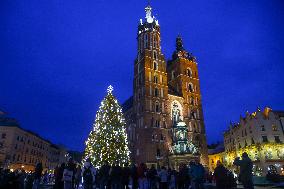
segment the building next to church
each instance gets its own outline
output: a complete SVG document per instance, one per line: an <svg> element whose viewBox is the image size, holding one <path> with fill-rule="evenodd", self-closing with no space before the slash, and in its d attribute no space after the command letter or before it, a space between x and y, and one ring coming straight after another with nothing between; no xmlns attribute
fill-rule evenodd
<svg viewBox="0 0 284 189"><path fill-rule="evenodd" d="M262 112L259 108L258 110L252 113L247 112L245 117L240 117L240 122L235 124L231 123L229 128L224 134L224 149L220 151L217 150L209 155L209 168L213 171L216 166L217 161L219 160L227 167L232 170L235 170L236 168L233 164L234 159L241 156L243 152L247 152L249 156L252 160L254 165L253 169L253 173L258 176L266 175L268 171L276 172L280 174L284 175L284 137L283 126L284 111L274 111L270 108L266 107Z"/></svg>
<svg viewBox="0 0 284 189"><path fill-rule="evenodd" d="M123 105L123 110L126 118L132 158L137 164L143 162L148 164L157 163L165 165L176 166L181 163L187 163L191 160L200 160L204 164L208 164L207 147L202 107L200 87L197 63L195 57L184 48L182 39L179 35L176 40L176 48L170 60L166 61L161 46L161 37L162 33L157 19L152 14L152 9L150 5L145 8L146 14L145 20L140 19L137 35L137 55L134 64L133 96L126 101Z"/></svg>
<svg viewBox="0 0 284 189"><path fill-rule="evenodd" d="M42 163L44 170L52 170L58 165L64 162L66 162L68 158L66 148L60 147L41 137L35 133L22 128L16 119L6 117L5 115L0 115L0 168L8 168L12 170L20 169L24 169L26 171L34 170L36 164L40 162Z"/></svg>

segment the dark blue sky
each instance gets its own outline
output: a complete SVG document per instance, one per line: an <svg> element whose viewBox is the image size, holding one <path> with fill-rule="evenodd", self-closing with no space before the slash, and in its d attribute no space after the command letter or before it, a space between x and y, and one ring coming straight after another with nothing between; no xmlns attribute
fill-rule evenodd
<svg viewBox="0 0 284 189"><path fill-rule="evenodd" d="M121 103L132 94L133 62L136 55L136 37L137 25L140 18L144 18L144 8L147 0L70 0L66 1L50 0L43 1L33 0L26 1L20 0L0 0L0 108L10 113L9 116L17 118L23 127L34 131L56 143L61 143L72 149L83 150L84 146L84 141L91 129L95 114L109 84L115 86L115 93ZM186 49L192 52L198 58L203 107L208 140L210 143L222 139L222 131L227 128L230 121L238 121L240 114L244 115L246 110L255 111L257 107L269 106L273 109L284 110L284 2L280 0L256 0L252 1L224 0L153 0L154 15L158 18L161 27L162 49L167 59L172 55L175 43L175 37L180 33L183 37Z"/></svg>

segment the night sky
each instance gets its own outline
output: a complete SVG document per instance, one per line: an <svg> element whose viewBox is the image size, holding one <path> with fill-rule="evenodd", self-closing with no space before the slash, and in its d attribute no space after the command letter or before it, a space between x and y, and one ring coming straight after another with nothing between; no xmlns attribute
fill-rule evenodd
<svg viewBox="0 0 284 189"><path fill-rule="evenodd" d="M144 8L147 4L146 0L70 0L66 1L50 0L43 1L35 0L0 0L0 109L9 112L8 116L18 119L22 127L31 130L56 143L64 144L71 149L83 151L84 147L84 142L92 127L92 123L100 102L106 93L107 86L111 84L115 89L114 93L121 103L132 95L133 66L136 53L136 35L139 19L145 17ZM202 98L208 142L211 143L222 139L222 133L228 126L231 120L235 122L239 121L240 114L245 115L245 111L253 112L258 107L270 106L273 110L284 110L284 0L251 0L246 1L228 0L154 0L150 3L161 26L162 50L168 60L175 48L175 39L178 34L182 35L185 48L197 57L200 76Z"/></svg>

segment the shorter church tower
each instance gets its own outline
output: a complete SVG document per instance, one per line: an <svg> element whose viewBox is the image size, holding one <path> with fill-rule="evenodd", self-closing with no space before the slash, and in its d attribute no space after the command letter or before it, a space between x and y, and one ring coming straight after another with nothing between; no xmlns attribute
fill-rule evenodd
<svg viewBox="0 0 284 189"><path fill-rule="evenodd" d="M196 58L192 54L185 50L181 36L176 37L176 49L173 54L171 60L167 63L168 82L169 94L174 94L174 95L182 97L184 101L182 105L184 112L183 116L183 120L188 127L188 137L191 142L195 145L199 147L201 155L201 162L205 164L208 162L207 147L203 114L201 100L201 96L199 79Z"/></svg>

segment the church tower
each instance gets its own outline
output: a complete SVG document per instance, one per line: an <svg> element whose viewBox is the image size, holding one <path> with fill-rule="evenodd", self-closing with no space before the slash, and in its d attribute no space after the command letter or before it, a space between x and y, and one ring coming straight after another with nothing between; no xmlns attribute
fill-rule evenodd
<svg viewBox="0 0 284 189"><path fill-rule="evenodd" d="M157 19L152 14L152 7L149 5L145 8L146 16L144 20L140 19L140 22L138 26L137 41L138 43L137 56L134 67L134 84L133 82L134 89L133 104L136 122L136 139L134 143L134 148L137 152L132 152L135 160L138 163L144 162L145 163L155 163L160 161L164 161L168 151L165 144L166 139L167 117L166 109L165 105L167 100L168 91L167 84L167 75L165 58L161 50L161 46L160 27Z"/></svg>
<svg viewBox="0 0 284 189"><path fill-rule="evenodd" d="M197 64L195 57L184 49L182 39L180 35L176 39L176 49L173 54L171 60L167 63L168 81L169 93L179 96L183 97L184 100L182 105L185 112L184 114L184 121L188 127L188 136L190 141L198 147L201 155L200 159L203 164L207 164L208 162L207 144L206 140L203 114L201 100L201 96L199 80Z"/></svg>

